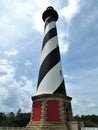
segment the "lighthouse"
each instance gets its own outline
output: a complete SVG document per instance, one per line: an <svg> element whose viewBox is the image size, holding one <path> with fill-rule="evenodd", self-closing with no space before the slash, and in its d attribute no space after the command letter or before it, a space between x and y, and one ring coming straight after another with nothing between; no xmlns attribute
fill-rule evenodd
<svg viewBox="0 0 98 130"><path fill-rule="evenodd" d="M58 14L56 10L53 7L49 6L43 13L42 18L45 23L44 28L44 35L41 52L41 57L39 70L37 87L36 94L36 95L32 97L33 104L32 107L32 111L30 121L27 126L26 129L29 130L69 130L68 122L71 122L73 117L72 115L72 111L71 102L72 98L68 96L67 96L63 73L62 69L60 53L58 41L57 31L56 27L56 23L58 19Z"/></svg>
<svg viewBox="0 0 98 130"><path fill-rule="evenodd" d="M56 21L58 20L58 16L57 12L52 8L54 7L48 7L46 11L45 11L42 16L44 23L45 21L44 32L44 37L42 47L41 59L40 66L38 81L37 90L37 95L42 94L64 94L66 97L66 92L65 87L63 74L62 70L60 54L58 42L57 32L56 25Z"/></svg>

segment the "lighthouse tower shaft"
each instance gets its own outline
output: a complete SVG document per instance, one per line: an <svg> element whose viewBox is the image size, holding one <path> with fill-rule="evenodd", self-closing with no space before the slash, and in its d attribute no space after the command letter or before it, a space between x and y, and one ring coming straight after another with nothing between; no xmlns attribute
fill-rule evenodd
<svg viewBox="0 0 98 130"><path fill-rule="evenodd" d="M44 31L44 36L42 48L41 58L39 74L38 80L37 91L37 95L42 94L64 94L66 97L66 92L65 87L63 74L62 70L60 54L58 42L57 31L56 26L56 22L58 19L58 15L56 11L51 7L48 7L46 11L44 12L42 17L44 22L45 22Z"/></svg>
<svg viewBox="0 0 98 130"><path fill-rule="evenodd" d="M63 74L62 70L60 54L58 42L56 26L56 22L58 19L58 15L56 11L55 11L53 7L48 7L46 11L45 11L42 16L44 23L45 21L44 32L44 37L42 47L41 57L39 73L38 79L37 90L36 95L32 97L33 103L32 108L32 112L30 121L26 128L28 130L69 130L67 123L68 122L72 121L72 113L71 102L72 98L67 96L65 87Z"/></svg>

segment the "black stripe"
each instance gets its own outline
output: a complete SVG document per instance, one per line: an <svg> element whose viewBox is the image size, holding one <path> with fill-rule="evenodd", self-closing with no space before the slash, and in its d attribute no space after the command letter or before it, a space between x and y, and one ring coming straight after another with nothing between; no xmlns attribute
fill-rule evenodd
<svg viewBox="0 0 98 130"><path fill-rule="evenodd" d="M54 28L49 31L48 32L45 36L43 40L43 41L42 50L43 48L47 42L49 40L55 36L57 35L57 33L56 28Z"/></svg>
<svg viewBox="0 0 98 130"><path fill-rule="evenodd" d="M55 21L54 18L50 17L45 21L45 23L44 30L48 24L53 21Z"/></svg>
<svg viewBox="0 0 98 130"><path fill-rule="evenodd" d="M67 96L65 88L65 85L64 80L63 80L59 87L55 90L53 94L65 94L63 95Z"/></svg>
<svg viewBox="0 0 98 130"><path fill-rule="evenodd" d="M46 57L41 65L39 72L38 85L37 85L38 87L40 83L44 77L48 72L50 69L51 71L51 67L52 69L60 60L59 47L56 47L52 52L47 55L47 57Z"/></svg>

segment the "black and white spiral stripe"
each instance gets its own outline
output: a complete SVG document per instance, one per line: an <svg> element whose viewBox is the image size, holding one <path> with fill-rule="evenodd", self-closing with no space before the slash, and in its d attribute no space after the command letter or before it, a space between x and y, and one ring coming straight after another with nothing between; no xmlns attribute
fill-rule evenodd
<svg viewBox="0 0 98 130"><path fill-rule="evenodd" d="M54 18L50 17L49 17L47 18L46 18L45 22L44 33L44 37L43 41L42 50L40 66L38 81L37 90L37 95L42 94L51 94L58 93L65 94L66 96L65 88L64 79L63 77L61 63L60 58L60 54L59 50L57 34L56 25Z"/></svg>

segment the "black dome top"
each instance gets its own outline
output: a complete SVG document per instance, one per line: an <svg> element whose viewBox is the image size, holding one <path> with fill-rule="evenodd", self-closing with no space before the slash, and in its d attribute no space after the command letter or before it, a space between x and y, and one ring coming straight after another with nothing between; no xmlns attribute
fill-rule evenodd
<svg viewBox="0 0 98 130"><path fill-rule="evenodd" d="M48 17L50 17L54 18L55 21L59 20L58 19L58 12L57 14L56 10L53 10L55 9L51 6L50 6L46 9L47 10L43 12L42 18L45 23L45 19Z"/></svg>

